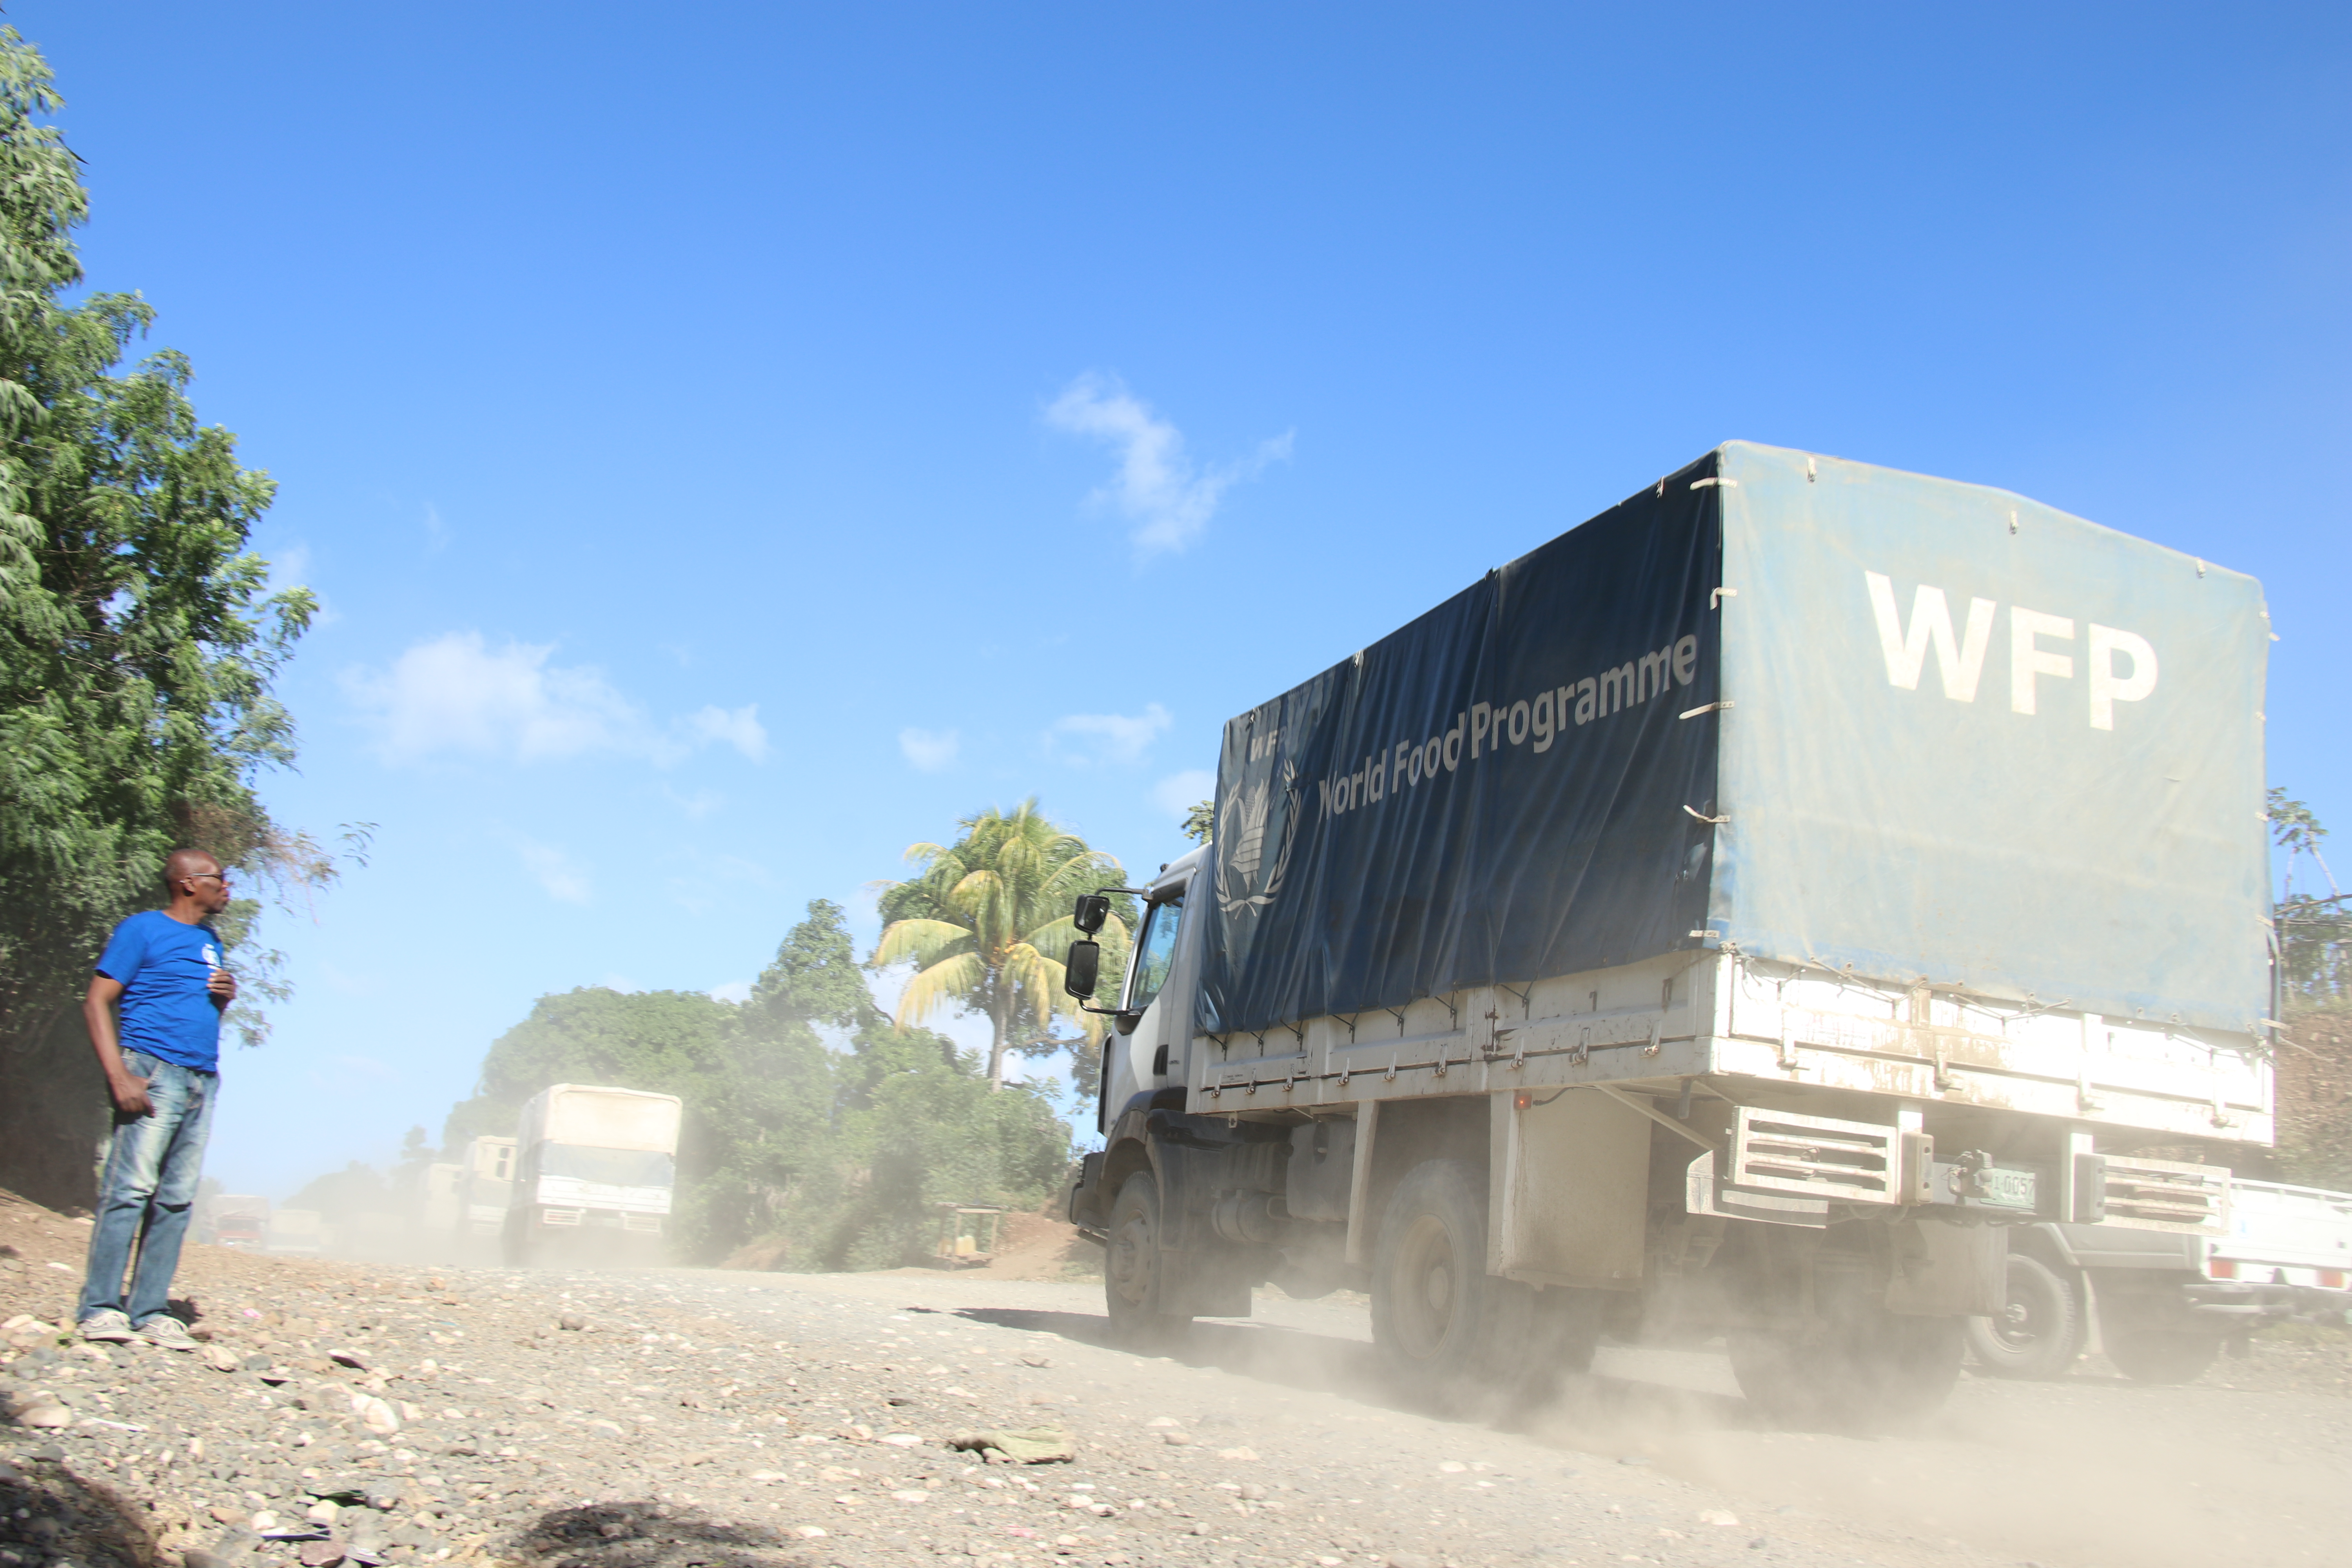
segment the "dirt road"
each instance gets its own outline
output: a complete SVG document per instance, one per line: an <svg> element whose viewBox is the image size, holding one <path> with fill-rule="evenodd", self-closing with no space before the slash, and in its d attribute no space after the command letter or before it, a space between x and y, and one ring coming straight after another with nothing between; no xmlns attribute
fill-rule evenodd
<svg viewBox="0 0 2352 1568"><path fill-rule="evenodd" d="M577 1568L850 1568L930 1560L1192 1565L1517 1563L2179 1565L2323 1561L2351 1523L2352 1402L2335 1393L2140 1387L2090 1375L2053 1386L1965 1381L1944 1415L1916 1431L1873 1437L1771 1430L1752 1422L1717 1355L1605 1349L1594 1376L1518 1429L1433 1420L1382 1402L1359 1304L1265 1299L1255 1321L1204 1322L1163 1358L1108 1348L1095 1287L919 1271L833 1277L683 1271L561 1275L194 1260L189 1271L213 1364L143 1346L94 1357L48 1335L73 1281L23 1246L0 1281L0 1320L47 1312L11 1331L0 1393L21 1415L47 1398L67 1425L0 1426L0 1568L148 1563L257 1568L443 1562ZM960 1436L1057 1427L1075 1442L1072 1462L992 1465L945 1445ZM52 1251L86 1235L53 1219L38 1225Z"/></svg>

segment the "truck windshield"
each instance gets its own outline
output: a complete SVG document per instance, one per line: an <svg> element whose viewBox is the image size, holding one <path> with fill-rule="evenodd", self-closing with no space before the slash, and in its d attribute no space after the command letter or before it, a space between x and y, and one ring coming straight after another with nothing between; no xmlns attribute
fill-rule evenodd
<svg viewBox="0 0 2352 1568"><path fill-rule="evenodd" d="M561 1176L616 1186L667 1187L674 1184L674 1160L669 1154L647 1151L627 1151L551 1143L541 1146L539 1168L541 1176Z"/></svg>
<svg viewBox="0 0 2352 1568"><path fill-rule="evenodd" d="M1139 1012L1148 1007L1165 984L1172 966L1182 914L1181 896L1152 906L1140 940L1126 1010Z"/></svg>

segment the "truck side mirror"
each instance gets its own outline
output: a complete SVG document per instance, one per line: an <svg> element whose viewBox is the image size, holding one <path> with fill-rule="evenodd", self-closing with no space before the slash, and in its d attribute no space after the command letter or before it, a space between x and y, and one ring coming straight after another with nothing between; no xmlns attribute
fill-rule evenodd
<svg viewBox="0 0 2352 1568"><path fill-rule="evenodd" d="M1083 999L1092 997L1097 986L1100 954L1100 944L1089 940L1071 942L1066 956L1066 990L1071 994Z"/></svg>
<svg viewBox="0 0 2352 1568"><path fill-rule="evenodd" d="M1077 896L1074 910L1073 924L1089 937L1100 931L1109 912L1109 899L1100 893ZM1089 994L1092 989L1090 984L1088 990L1079 994Z"/></svg>

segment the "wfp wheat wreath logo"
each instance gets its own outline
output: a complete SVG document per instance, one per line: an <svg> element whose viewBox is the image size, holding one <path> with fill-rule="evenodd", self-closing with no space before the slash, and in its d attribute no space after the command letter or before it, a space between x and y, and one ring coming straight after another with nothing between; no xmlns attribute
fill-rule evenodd
<svg viewBox="0 0 2352 1568"><path fill-rule="evenodd" d="M1281 798L1285 805L1280 843L1269 868L1266 857L1267 819L1276 798L1274 778L1262 779L1254 789L1238 783L1223 803L1218 820L1221 852L1218 882L1220 907L1227 914L1268 905L1278 896L1291 854L1298 816L1295 798L1296 766L1286 761L1280 774Z"/></svg>

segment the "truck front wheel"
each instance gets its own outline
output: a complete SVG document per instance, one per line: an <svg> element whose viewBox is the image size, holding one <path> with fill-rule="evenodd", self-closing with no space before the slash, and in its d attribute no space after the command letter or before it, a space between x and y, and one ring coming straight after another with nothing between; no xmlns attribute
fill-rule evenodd
<svg viewBox="0 0 2352 1568"><path fill-rule="evenodd" d="M2062 1376L2079 1355L2084 1338L2084 1316L2075 1283L2033 1257L2012 1252L2007 1261L2005 1310L2001 1315L1969 1319L1967 1332L1968 1345L1977 1363L1991 1375L2017 1379L2050 1379Z"/></svg>
<svg viewBox="0 0 2352 1568"><path fill-rule="evenodd" d="M1149 1171L1129 1174L1113 1201L1106 1242L1105 1283L1107 1313L1114 1340L1131 1347L1145 1347L1173 1336L1189 1321L1188 1316L1167 1313L1161 1308L1164 1267L1156 1180Z"/></svg>

